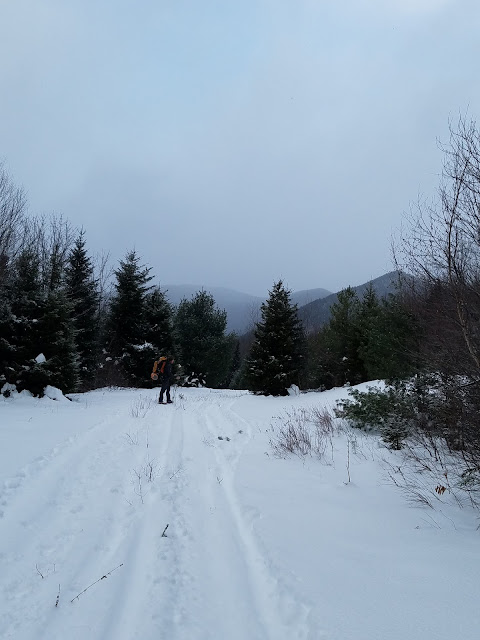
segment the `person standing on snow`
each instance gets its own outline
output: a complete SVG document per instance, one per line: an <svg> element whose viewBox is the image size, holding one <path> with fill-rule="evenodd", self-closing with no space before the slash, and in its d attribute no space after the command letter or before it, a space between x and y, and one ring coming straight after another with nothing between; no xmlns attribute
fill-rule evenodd
<svg viewBox="0 0 480 640"><path fill-rule="evenodd" d="M170 395L170 389L173 377L173 366L174 360L173 356L168 356L164 369L159 398L158 403L160 404L168 404L172 403ZM166 403L163 400L164 393L166 393Z"/></svg>

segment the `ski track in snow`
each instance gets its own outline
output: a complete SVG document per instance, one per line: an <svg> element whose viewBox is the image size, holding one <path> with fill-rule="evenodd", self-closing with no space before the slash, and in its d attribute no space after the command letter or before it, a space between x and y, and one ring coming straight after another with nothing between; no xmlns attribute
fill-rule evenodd
<svg viewBox="0 0 480 640"><path fill-rule="evenodd" d="M163 637L175 640L224 638L230 640L308 640L320 637L309 620L309 607L296 598L293 589L270 562L254 531L255 515L242 507L235 486L237 464L251 435L249 425L232 410L233 396L208 391L179 400L171 407L152 406L144 418L136 419L124 408L54 448L50 454L33 462L6 483L0 494L0 526L8 524L9 539L2 541L2 548L14 549L11 553L0 551L0 591L4 612L0 620L1 639L96 640L146 640ZM60 584L59 607L54 606Z"/></svg>

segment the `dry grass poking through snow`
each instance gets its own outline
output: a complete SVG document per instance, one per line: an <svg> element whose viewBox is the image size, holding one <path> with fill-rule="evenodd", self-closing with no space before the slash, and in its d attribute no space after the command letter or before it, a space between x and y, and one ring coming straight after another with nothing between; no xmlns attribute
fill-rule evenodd
<svg viewBox="0 0 480 640"><path fill-rule="evenodd" d="M270 444L276 456L281 457L291 454L303 456L308 455L314 455L320 458L324 458L328 450L333 454L333 439L340 428L337 420L329 409L324 407L316 407L312 408L303 408L287 411L276 419L276 423L272 427L272 435L270 439Z"/></svg>

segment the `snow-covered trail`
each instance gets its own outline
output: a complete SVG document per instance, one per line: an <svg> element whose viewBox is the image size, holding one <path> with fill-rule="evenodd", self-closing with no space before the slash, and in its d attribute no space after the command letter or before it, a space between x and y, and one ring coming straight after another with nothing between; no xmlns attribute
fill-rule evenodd
<svg viewBox="0 0 480 640"><path fill-rule="evenodd" d="M173 640L224 638L231 640L315 638L308 621L308 610L276 576L257 539L250 514L243 509L236 490L236 468L251 435L249 425L232 410L233 395L207 391L178 399L174 406L147 405L157 394L145 391L141 417L132 416L132 403L138 402L138 392L131 392L128 400L98 420L98 412L92 412L92 423L17 474L0 492L1 526L0 575L0 638L20 640L77 640L146 640L163 637ZM54 605L60 588L58 608ZM89 420L88 409L82 419Z"/></svg>

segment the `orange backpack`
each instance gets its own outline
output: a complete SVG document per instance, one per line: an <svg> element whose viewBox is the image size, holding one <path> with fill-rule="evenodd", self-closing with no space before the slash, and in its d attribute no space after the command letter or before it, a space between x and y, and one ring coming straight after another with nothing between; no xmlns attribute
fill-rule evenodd
<svg viewBox="0 0 480 640"><path fill-rule="evenodd" d="M157 380L159 376L159 375L163 375L167 359L166 356L161 356L158 361L155 361L151 375L151 379L153 380Z"/></svg>

